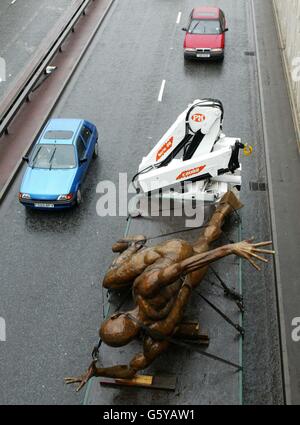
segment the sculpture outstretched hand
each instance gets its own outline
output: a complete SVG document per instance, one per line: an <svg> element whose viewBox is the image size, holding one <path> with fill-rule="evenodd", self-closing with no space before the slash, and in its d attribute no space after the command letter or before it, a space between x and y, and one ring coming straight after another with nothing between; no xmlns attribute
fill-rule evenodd
<svg viewBox="0 0 300 425"><path fill-rule="evenodd" d="M261 270L256 261L269 262L261 254L271 255L275 252L264 248L271 245L272 241L266 242L254 243L253 239L223 246L210 250L210 244L220 237L225 218L243 206L232 192L228 192L219 203L208 224L204 229L195 243L191 244L184 240L175 239L167 241L152 247L145 247L146 238L141 235L131 237L118 241L113 247L113 251L121 253L113 262L105 276L103 283L104 288L118 289L132 285L134 300L136 304L134 309L126 313L116 313L102 324L99 333L102 341L113 347L119 347L127 344L142 333L144 325L151 331L167 337L172 337L178 332L183 324L182 318L193 289L199 285L206 273L210 264L230 255L234 255L246 259L256 270ZM161 338L156 339L148 333L143 340L143 351L135 356L128 365L119 365L101 368L97 367L94 360L85 374L75 378L65 378L66 384L79 383L78 392L92 376L132 379L138 371L146 368L163 352L168 349L170 342Z"/></svg>

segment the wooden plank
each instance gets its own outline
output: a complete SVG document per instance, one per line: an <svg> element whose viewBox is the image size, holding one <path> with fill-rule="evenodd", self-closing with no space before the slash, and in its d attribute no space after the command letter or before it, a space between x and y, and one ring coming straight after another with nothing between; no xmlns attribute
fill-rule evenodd
<svg viewBox="0 0 300 425"><path fill-rule="evenodd" d="M157 389L164 390L175 391L176 387L177 378L175 375L163 376L138 375L136 377L130 380L124 379L102 378L100 380L100 385L105 386L120 386L139 387L151 389Z"/></svg>
<svg viewBox="0 0 300 425"><path fill-rule="evenodd" d="M203 331L200 327L200 326L199 322L193 321L185 321L180 324L179 325L177 330L175 334L174 335L175 338L185 339L198 340L200 339L209 340L209 337L207 332Z"/></svg>

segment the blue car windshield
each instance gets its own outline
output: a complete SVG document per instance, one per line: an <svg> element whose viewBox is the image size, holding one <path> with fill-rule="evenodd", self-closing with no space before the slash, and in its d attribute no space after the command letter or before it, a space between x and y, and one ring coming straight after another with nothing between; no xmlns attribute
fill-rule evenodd
<svg viewBox="0 0 300 425"><path fill-rule="evenodd" d="M220 22L219 20L192 20L192 21L188 30L188 33L192 34L205 35L216 35L221 33L221 29Z"/></svg>
<svg viewBox="0 0 300 425"><path fill-rule="evenodd" d="M76 167L76 162L74 149L74 145L50 144L37 144L34 149L30 159L29 166L33 168L48 169L70 169Z"/></svg>

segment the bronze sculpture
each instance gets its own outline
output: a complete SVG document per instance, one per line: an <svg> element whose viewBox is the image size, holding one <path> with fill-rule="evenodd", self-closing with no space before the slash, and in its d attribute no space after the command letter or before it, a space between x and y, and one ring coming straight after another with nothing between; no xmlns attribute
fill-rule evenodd
<svg viewBox="0 0 300 425"><path fill-rule="evenodd" d="M146 240L145 236L135 236L120 240L113 247L113 252L121 253L113 262L105 276L103 283L104 288L116 289L131 286L136 308L126 313L116 313L102 324L99 332L100 336L105 343L113 347L118 347L126 345L140 334L144 326L149 329L154 335L145 334L143 341L143 352L136 355L128 365L118 365L110 367L98 368L95 359L84 375L74 378L65 378L66 384L79 383L78 392L92 376L130 379L134 377L138 371L145 369L162 353L170 346L169 338L180 332L184 310L189 300L193 289L197 287L204 277L208 269L209 264L229 255L236 255L248 260L257 270L261 270L254 260L269 262L259 254L274 254L274 251L262 249L273 242L254 243L250 240L227 245L211 250L209 245L220 237L224 221L232 212L240 209L242 205L233 192L228 192L221 200L211 218L195 243L191 244L184 240L175 239L163 242L153 247L145 247ZM155 338L155 334L165 336L167 339Z"/></svg>

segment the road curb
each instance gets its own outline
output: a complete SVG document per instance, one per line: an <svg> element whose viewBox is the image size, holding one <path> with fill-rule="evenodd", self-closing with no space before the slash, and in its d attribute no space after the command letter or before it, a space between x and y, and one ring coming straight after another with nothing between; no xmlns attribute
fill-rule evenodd
<svg viewBox="0 0 300 425"><path fill-rule="evenodd" d="M21 153L20 158L15 167L2 188L0 192L0 205L5 198L15 179L23 163L22 157L27 154L27 153L35 142L43 126L53 110L60 98L62 94L70 79L76 70L78 66L95 36L108 13L112 6L115 0L111 0L110 2L104 11L98 23L92 32L90 36L84 46L80 54L77 58L72 67L68 73L64 82L54 97L53 101L42 120L39 126L39 130L33 134L31 140L32 140L23 152Z"/></svg>
<svg viewBox="0 0 300 425"><path fill-rule="evenodd" d="M264 99L262 77L261 68L262 70L259 47L255 9L255 0L251 0L250 6L253 14L253 21L255 42L257 54L256 56L257 64L258 83L262 121L264 145L265 145L266 165L268 184L269 209L271 220L271 229L274 248L278 253L278 237L276 227L275 207L274 194L271 170L270 147L266 121L266 115ZM287 351L287 345L286 330L283 303L283 298L282 294L283 290L282 285L279 260L278 255L275 255L274 263L275 265L275 278L277 297L278 316L280 340L282 376L284 388L283 388L286 405L291 403L290 378Z"/></svg>

